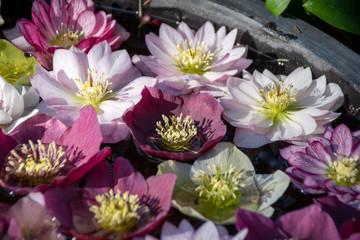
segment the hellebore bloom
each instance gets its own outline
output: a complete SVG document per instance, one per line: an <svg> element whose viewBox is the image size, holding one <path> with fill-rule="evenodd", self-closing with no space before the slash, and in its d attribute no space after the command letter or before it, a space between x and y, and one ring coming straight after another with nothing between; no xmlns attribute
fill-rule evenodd
<svg viewBox="0 0 360 240"><path fill-rule="evenodd" d="M356 132L352 133L346 125L341 124L334 129L330 127L327 128L323 137L316 137L308 139L308 146L304 147L290 146L280 151L282 157L286 159L292 166L286 169L286 171L295 185L304 191L313 194L318 194L327 193L330 195L335 195L343 202L348 203L353 200L360 200L360 164L359 160L360 152L360 132Z"/></svg>
<svg viewBox="0 0 360 240"><path fill-rule="evenodd" d="M145 64L146 70L153 72L159 80L159 86L165 91L178 95L185 94L194 91L215 89L219 86L225 86L227 78L236 74L250 65L253 61L245 58L247 53L247 48L243 47L234 47L237 31L237 29L232 30L228 35L224 26L216 32L213 25L208 22L201 26L195 34L186 23L181 22L176 30L175 29L163 23L160 27L158 36L152 33L148 34L145 38L148 49L153 56L139 56L140 60L139 64Z"/></svg>
<svg viewBox="0 0 360 240"><path fill-rule="evenodd" d="M222 109L220 105L212 95L205 93L196 93L184 96L177 97L163 92L156 88L143 88L141 100L130 110L123 117L133 136L139 149L148 155L168 159L183 161L194 159L202 154L212 147L222 139L226 132L226 127L221 118Z"/></svg>
<svg viewBox="0 0 360 240"><path fill-rule="evenodd" d="M26 86L19 86L21 85L14 86L9 83L0 75L0 128L6 133L10 131L17 125L24 120L37 112L36 110L32 111L39 102L39 97L32 87Z"/></svg>
<svg viewBox="0 0 360 240"><path fill-rule="evenodd" d="M233 237L228 235L227 229L220 225L216 226L213 222L209 221L202 224L196 231L189 222L184 218L180 223L178 228L172 224L168 222L164 223L162 228L160 240L187 240L200 239L223 240L244 240L247 233L247 229L242 230ZM151 235L147 235L143 237L137 237L133 240L159 240Z"/></svg>
<svg viewBox="0 0 360 240"><path fill-rule="evenodd" d="M0 39L0 75L8 82L13 85L30 85L29 76L35 74L35 64L39 64L34 57L26 57L23 52L17 48L9 42L3 39Z"/></svg>
<svg viewBox="0 0 360 240"><path fill-rule="evenodd" d="M28 239L47 240L66 240L65 236L58 232L58 227L60 226L60 222L49 213L45 205L45 201L43 193L38 192L33 192L24 197L19 200L13 205L9 209L6 214L6 217L9 223L7 228L6 235L1 239L17 239L24 240Z"/></svg>
<svg viewBox="0 0 360 240"><path fill-rule="evenodd" d="M326 84L325 75L313 81L312 78L310 68L297 68L288 77L280 76L280 79L267 70L262 73L255 71L253 75L248 74L244 74L243 79L237 78L230 78L227 83L227 87L230 95L221 99L220 102L224 110L224 117L232 126L236 127L234 142L237 146L249 148L256 148L275 141L294 140L300 140L310 134L319 134L324 132L324 126L338 117L341 113L332 112L342 105L344 98L343 94L340 88L337 84L333 83Z"/></svg>
<svg viewBox="0 0 360 240"><path fill-rule="evenodd" d="M129 38L130 34L112 18L112 14L107 14L103 11L95 12L93 0L51 0L50 5L44 0L34 0L32 8L32 21L24 19L18 20L16 28L4 31L4 36L16 46L24 51L33 55L45 68L52 69L51 58L55 50L61 48L69 49L72 45L85 52L87 52L96 44L104 40L108 42L112 49L116 49L125 41Z"/></svg>
<svg viewBox="0 0 360 240"><path fill-rule="evenodd" d="M69 50L63 49L57 50L54 55L54 69L53 74L40 67L36 67L37 73L31 77L31 83L42 98L49 108L54 109L59 118L63 119L71 124L79 115L80 109L84 106L91 105L95 108L104 140L104 142L110 143L117 142L126 138L129 134L129 130L121 118L126 110L132 107L140 98L140 93L144 86L151 86L155 84L156 79L149 77L135 78L141 75L132 65L129 55L125 50L121 50L112 52L110 47L105 40L95 46L86 54L73 46Z"/></svg>
<svg viewBox="0 0 360 240"><path fill-rule="evenodd" d="M74 183L78 180L88 171L98 163L110 155L110 149L106 148L99 152L99 150L102 139L95 111L90 106L85 108L81 111L79 119L74 122L73 126L68 128L59 121L44 114L38 114L28 119L17 127L7 136L0 132L0 186L6 190L19 194L24 194L34 191L43 191L50 186L65 185Z"/></svg>
<svg viewBox="0 0 360 240"><path fill-rule="evenodd" d="M176 173L178 177L175 185L173 197L172 206L177 208L184 214L204 220L208 219L220 224L231 224L235 223L235 209L242 208L258 212L268 217L272 215L274 210L270 205L276 202L283 194L287 188L289 183L289 179L287 175L281 171L277 171L272 174L255 174L253 165L246 155L236 148L232 143L226 142L220 142L215 146L196 160L193 165L170 160L162 163L158 167L158 173L166 173L164 172Z"/></svg>
<svg viewBox="0 0 360 240"><path fill-rule="evenodd" d="M110 167L108 162L104 161L100 163L87 175L84 191L69 197L60 197L66 195L56 189L50 189L45 193L47 201L47 205L50 210L62 223L65 228L66 233L80 239L129 239L135 236L145 234L155 229L165 217L170 209L171 201L171 196L176 178L176 174L165 174L156 176L152 176L145 180L141 174L133 169L130 162L126 159L120 157L115 160L113 168L113 177L110 173Z"/></svg>

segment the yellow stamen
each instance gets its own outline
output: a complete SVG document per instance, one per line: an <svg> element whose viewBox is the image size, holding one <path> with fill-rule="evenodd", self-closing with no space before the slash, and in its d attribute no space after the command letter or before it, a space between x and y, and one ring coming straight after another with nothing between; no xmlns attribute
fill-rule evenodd
<svg viewBox="0 0 360 240"><path fill-rule="evenodd" d="M327 176L332 179L339 185L352 186L358 184L360 181L360 172L359 155L354 158L348 158L340 156L336 154L335 155L338 159L334 161L329 164L329 170Z"/></svg>
<svg viewBox="0 0 360 240"><path fill-rule="evenodd" d="M56 31L56 38L51 41L51 45L54 46L60 46L68 50L71 46L75 46L85 38L84 33L84 31L79 32L78 30L75 31L73 26L73 29L69 29L67 25L61 22L61 26Z"/></svg>

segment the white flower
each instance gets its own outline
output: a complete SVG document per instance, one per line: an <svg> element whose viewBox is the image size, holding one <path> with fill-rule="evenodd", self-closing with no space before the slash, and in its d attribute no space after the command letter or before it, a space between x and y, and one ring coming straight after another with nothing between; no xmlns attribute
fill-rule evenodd
<svg viewBox="0 0 360 240"><path fill-rule="evenodd" d="M224 118L232 125L236 128L234 142L237 146L249 148L256 148L271 142L283 140L298 140L310 134L319 134L324 132L324 126L338 117L340 113L332 112L342 105L344 98L341 88L335 83L326 84L326 79L324 75L313 81L310 69L298 68L288 76L283 76L277 77L267 70L262 73L255 71L253 75L245 72L243 79L237 78L230 78L227 83L229 95L220 100L221 104L224 109Z"/></svg>

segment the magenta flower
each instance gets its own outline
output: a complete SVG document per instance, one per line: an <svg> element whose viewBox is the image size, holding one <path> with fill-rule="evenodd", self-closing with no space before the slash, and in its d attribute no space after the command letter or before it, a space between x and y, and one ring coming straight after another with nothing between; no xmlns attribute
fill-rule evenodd
<svg viewBox="0 0 360 240"><path fill-rule="evenodd" d="M159 31L159 37L152 33L146 35L146 44L152 56L139 56L140 59L134 59L136 62L140 60L139 65L144 64L146 68L145 71L149 70L155 74L159 80L159 85L164 91L179 95L188 93L192 91L207 90L215 90L226 85L227 78L236 74L250 65L252 60L246 59L247 49L244 47L234 47L237 31L237 29L232 30L228 35L224 26L216 32L213 25L208 21L198 29L196 33L191 30L186 23L181 22L176 30L165 24L161 24Z"/></svg>
<svg viewBox="0 0 360 240"><path fill-rule="evenodd" d="M4 31L5 37L22 50L32 54L45 68L52 69L51 58L56 49L63 48L68 48L75 46L85 52L87 52L96 44L106 39L112 49L116 49L125 41L129 38L129 33L113 19L111 14L107 14L103 11L95 12L93 0L51 0L50 5L44 0L37 0L33 2L32 11L32 21L24 19L18 20L16 28Z"/></svg>
<svg viewBox="0 0 360 240"><path fill-rule="evenodd" d="M170 209L172 192L176 178L176 174L165 174L156 176L152 176L145 180L141 174L135 171L128 160L120 157L116 159L113 168L113 177L110 173L110 167L107 161L99 163L94 169L90 171L85 184L83 192L74 192L67 194L60 189L50 189L45 193L47 205L51 212L62 222L66 233L76 237L78 239L129 239L135 236L145 234L155 229L161 222L167 214Z"/></svg>
<svg viewBox="0 0 360 240"><path fill-rule="evenodd" d="M38 73L31 77L31 83L34 88L42 98L47 106L56 112L56 117L68 122L71 124L78 116L81 108L88 105L92 105L96 110L100 127L103 137L103 142L112 143L120 141L126 138L129 134L129 130L122 120L122 116L126 110L132 107L140 98L140 93L145 86L153 86L157 80L151 77L139 77L140 73L132 65L131 60L128 54L125 50L112 51L106 40L94 46L87 55L75 47L68 49L60 49L55 52L53 60L54 72L48 72L39 66L36 69Z"/></svg>
<svg viewBox="0 0 360 240"><path fill-rule="evenodd" d="M308 139L308 147L303 147L291 146L281 150L281 154L292 166L285 170L295 185L306 192L313 194L318 194L327 193L330 195L335 195L342 201L347 203L353 200L360 200L360 164L359 160L360 150L360 132L356 132L352 133L346 125L341 124L334 129L330 127L327 128L323 137L317 137Z"/></svg>
<svg viewBox="0 0 360 240"><path fill-rule="evenodd" d="M209 94L205 93L198 93L177 97L163 92L156 88L143 88L141 100L130 110L123 117L124 121L128 126L140 150L149 155L167 159L183 161L194 159L212 147L222 139L226 132L226 127L221 119L222 108L215 98Z"/></svg>
<svg viewBox="0 0 360 240"><path fill-rule="evenodd" d="M66 185L74 183L99 162L110 155L110 149L106 148L99 152L99 150L102 139L100 129L97 121L96 114L92 107L86 107L81 111L79 119L75 121L72 127L67 128L59 121L46 115L42 114L35 115L24 122L14 129L11 134L7 136L0 132L0 187L18 194L25 194L32 191L43 191L49 187L60 185Z"/></svg>

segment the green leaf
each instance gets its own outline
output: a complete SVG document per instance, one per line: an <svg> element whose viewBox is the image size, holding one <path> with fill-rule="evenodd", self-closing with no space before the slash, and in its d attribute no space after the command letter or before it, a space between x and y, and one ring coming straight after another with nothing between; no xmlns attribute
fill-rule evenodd
<svg viewBox="0 0 360 240"><path fill-rule="evenodd" d="M303 6L309 11L318 17L337 28L356 34L360 34L360 16L359 12L360 8L360 0L349 0L345 1L341 0L308 0Z"/></svg>
<svg viewBox="0 0 360 240"><path fill-rule="evenodd" d="M266 2L265 4L267 9L273 13L276 16L280 15L288 6L291 0L266 0Z"/></svg>
<svg viewBox="0 0 360 240"><path fill-rule="evenodd" d="M0 39L0 74L5 80L11 84L16 85L30 85L29 76L35 74L35 64L39 64L34 57L25 57L24 52L20 50L13 45L9 42L3 39Z"/></svg>

